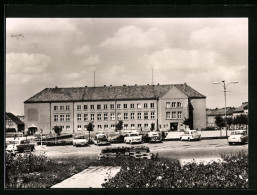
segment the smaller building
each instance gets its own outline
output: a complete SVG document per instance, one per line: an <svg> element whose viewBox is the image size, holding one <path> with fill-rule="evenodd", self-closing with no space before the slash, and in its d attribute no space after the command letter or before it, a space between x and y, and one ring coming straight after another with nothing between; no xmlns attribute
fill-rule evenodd
<svg viewBox="0 0 257 195"><path fill-rule="evenodd" d="M220 108L222 109L215 108L217 109L208 109L206 110L207 118L207 127L217 127L215 123L215 117L218 116L222 116L220 117L225 118L225 108ZM228 107L227 106L226 111L227 118L232 117L233 117L233 111L236 109L232 107Z"/></svg>
<svg viewBox="0 0 257 195"><path fill-rule="evenodd" d="M248 115L248 102L243 102L242 105L236 108L235 109L233 112L233 117L243 114L244 115Z"/></svg>
<svg viewBox="0 0 257 195"><path fill-rule="evenodd" d="M21 121L18 117L11 113L10 112L6 112L5 119L6 128L6 132L23 132L24 130L24 122Z"/></svg>

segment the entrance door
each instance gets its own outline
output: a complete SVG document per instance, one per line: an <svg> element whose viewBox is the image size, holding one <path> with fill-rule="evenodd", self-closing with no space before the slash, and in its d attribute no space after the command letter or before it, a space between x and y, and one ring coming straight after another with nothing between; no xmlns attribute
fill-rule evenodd
<svg viewBox="0 0 257 195"><path fill-rule="evenodd" d="M170 123L170 130L173 131L177 131L178 129L178 123Z"/></svg>

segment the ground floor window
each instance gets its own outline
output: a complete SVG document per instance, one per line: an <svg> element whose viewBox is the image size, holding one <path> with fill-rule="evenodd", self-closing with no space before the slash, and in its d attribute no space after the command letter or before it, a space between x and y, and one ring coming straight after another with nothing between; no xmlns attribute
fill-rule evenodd
<svg viewBox="0 0 257 195"><path fill-rule="evenodd" d="M113 124L111 124L111 129L115 129L115 125Z"/></svg>
<svg viewBox="0 0 257 195"><path fill-rule="evenodd" d="M144 129L148 129L148 124L144 124Z"/></svg>
<svg viewBox="0 0 257 195"><path fill-rule="evenodd" d="M124 124L124 129L128 129L128 124Z"/></svg>
<svg viewBox="0 0 257 195"><path fill-rule="evenodd" d="M131 129L135 129L135 124L131 124Z"/></svg>
<svg viewBox="0 0 257 195"><path fill-rule="evenodd" d="M101 127L103 126L99 125L97 126L98 130L101 130L103 128Z"/></svg>
<svg viewBox="0 0 257 195"><path fill-rule="evenodd" d="M105 130L108 129L108 125L104 125L104 128Z"/></svg>
<svg viewBox="0 0 257 195"><path fill-rule="evenodd" d="M82 130L82 129L81 125L78 125L77 128L78 130Z"/></svg>
<svg viewBox="0 0 257 195"><path fill-rule="evenodd" d="M142 127L142 125L140 124L138 124L138 129L141 129Z"/></svg>
<svg viewBox="0 0 257 195"><path fill-rule="evenodd" d="M70 126L68 126L70 125L66 126L66 130L70 130Z"/></svg>

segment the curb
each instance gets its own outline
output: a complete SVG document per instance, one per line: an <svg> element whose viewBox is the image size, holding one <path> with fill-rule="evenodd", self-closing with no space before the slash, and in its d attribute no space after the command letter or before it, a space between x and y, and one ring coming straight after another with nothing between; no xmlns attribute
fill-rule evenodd
<svg viewBox="0 0 257 195"><path fill-rule="evenodd" d="M201 140L205 140L216 139L227 139L227 137L225 136L221 136L223 137L201 137ZM165 139L162 141L180 141L180 138L170 138L169 139Z"/></svg>

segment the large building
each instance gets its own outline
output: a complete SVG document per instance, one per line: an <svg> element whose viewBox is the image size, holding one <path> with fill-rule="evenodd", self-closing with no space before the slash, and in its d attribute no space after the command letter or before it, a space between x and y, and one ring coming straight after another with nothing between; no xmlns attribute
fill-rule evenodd
<svg viewBox="0 0 257 195"><path fill-rule="evenodd" d="M11 131L22 132L24 129L24 122L19 119L19 117L18 117L13 114L9 112L6 112L5 115L5 119L6 129L7 133L9 130L9 132Z"/></svg>
<svg viewBox="0 0 257 195"><path fill-rule="evenodd" d="M24 102L25 128L34 125L41 129L46 133L51 131L55 125L62 126L64 133L77 133L86 131L86 126L91 120L94 125L94 130L99 131L110 131L115 130L115 125L119 120L123 120L123 129L132 130L138 130L149 131L151 127L155 129L166 130L180 130L184 129L183 121L186 117L191 119L190 128L199 129L206 128L206 97L185 84L157 85L112 86L92 87L62 88L47 88L38 93Z"/></svg>

